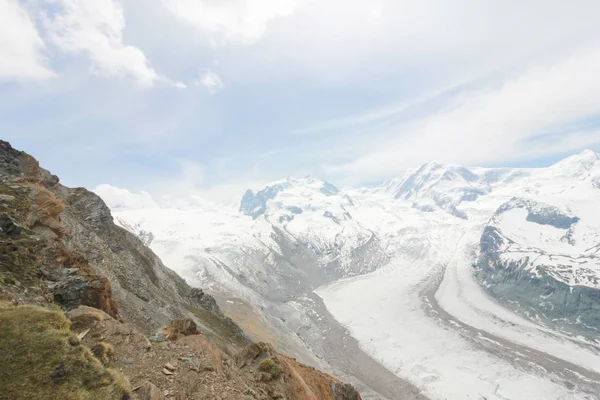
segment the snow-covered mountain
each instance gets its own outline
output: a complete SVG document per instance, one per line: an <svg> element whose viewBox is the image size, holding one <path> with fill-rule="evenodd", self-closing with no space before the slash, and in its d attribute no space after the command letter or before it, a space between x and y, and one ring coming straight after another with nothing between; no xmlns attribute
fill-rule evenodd
<svg viewBox="0 0 600 400"><path fill-rule="evenodd" d="M149 208L114 212L117 222L143 239L175 270L191 282L248 297L280 298L281 288L291 295L342 278L370 272L386 264L391 258L418 253L419 243L425 233L419 227L427 221L460 227L469 225L481 230L481 254L476 262L479 269L478 277L489 292L524 309L540 311L535 317L557 318L547 310L557 305L552 301L553 281L570 288L582 286L593 290L592 297L600 285L600 165L598 153L585 151L545 169L474 168L430 162L373 190L341 190L329 183L312 177L284 179L244 193L238 212L214 205L201 199L180 203L177 208ZM535 300L513 293L522 281L541 286ZM517 270L514 283L501 273L507 269ZM544 276L544 283L536 282Z"/></svg>
<svg viewBox="0 0 600 400"><path fill-rule="evenodd" d="M600 159L596 153L586 152L566 159L550 168L533 173L513 191L522 193L523 197L515 197L504 203L494 212L481 237L481 249L477 276L488 291L506 304L516 308L533 319L555 326L594 336L600 328L600 239L600 192L598 182L600 178Z"/></svg>
<svg viewBox="0 0 600 400"><path fill-rule="evenodd" d="M189 281L205 287L232 292L239 296L255 299L259 297L281 300L336 279L370 272L383 265L388 259L381 247L377 235L354 219L352 213L355 207L351 198L331 184L311 177L300 179L290 178L264 186L255 193L248 189L242 200L239 212L196 201L196 206L190 207L141 209L114 212L117 223L141 237L175 270Z"/></svg>
<svg viewBox="0 0 600 400"><path fill-rule="evenodd" d="M411 352L394 352L391 331L405 342L420 348L419 338L394 321L423 317L417 311L432 304L424 298L431 282L441 282L436 297L447 312L465 321L523 345L540 347L544 340L533 340L541 331L530 329L551 329L596 341L600 324L600 156L592 151L585 151L544 169L472 168L431 162L373 189L339 189L330 183L311 177L285 179L245 193L236 211L196 199L172 208L149 208L130 210L113 210L117 223L141 237L167 264L192 284L264 305L263 312L281 319L316 354L327 354L328 341L318 333L324 316L317 313L318 305L315 288L337 320L346 326L364 348L387 367L433 393L446 393L441 380L429 380L405 367L421 360L409 358ZM538 348L556 356L575 354L572 349L561 353L564 341ZM484 324L481 316L490 314L493 321L511 320L499 331L496 324ZM506 309L528 318L534 325L516 321ZM484 295L484 291L505 307L503 312ZM448 376L449 381L470 379L472 375ZM487 397L496 399L491 379ZM401 304L414 301L401 314ZM439 355L450 345L440 343ZM418 354L433 351L434 347L426 347ZM360 319L353 310L361 308ZM472 393L465 389L459 397Z"/></svg>
<svg viewBox="0 0 600 400"><path fill-rule="evenodd" d="M519 169L489 169L479 168L469 169L463 166L447 165L436 162L430 162L415 170L409 170L403 177L394 179L386 183L380 188L381 192L389 194L393 198L410 202L414 208L424 212L431 212L437 209L443 210L459 218L467 219L467 215L459 207L464 202L471 202L490 193L496 187L506 185L517 179L528 176L528 171Z"/></svg>

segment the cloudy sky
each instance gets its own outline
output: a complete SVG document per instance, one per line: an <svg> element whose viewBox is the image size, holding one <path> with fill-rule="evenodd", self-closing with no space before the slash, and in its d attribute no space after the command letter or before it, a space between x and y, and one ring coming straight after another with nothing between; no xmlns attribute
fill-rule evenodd
<svg viewBox="0 0 600 400"><path fill-rule="evenodd" d="M0 0L0 121L3 139L39 158L43 166L58 174L66 185L94 188L102 183L154 196L196 194L225 203L248 188L286 176L315 175L341 185L372 185L401 174L407 168L432 160L482 166L541 166L586 148L600 150L600 1L524 0L519 2L487 0Z"/></svg>

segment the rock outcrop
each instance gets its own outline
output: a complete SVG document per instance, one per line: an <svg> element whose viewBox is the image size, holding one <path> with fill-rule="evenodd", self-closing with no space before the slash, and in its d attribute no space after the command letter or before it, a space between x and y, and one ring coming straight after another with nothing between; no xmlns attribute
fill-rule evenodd
<svg viewBox="0 0 600 400"><path fill-rule="evenodd" d="M207 331L229 329L233 334L232 341L246 342L244 335L234 323L222 314L211 297L187 285L184 280L165 266L156 255L134 235L115 225L109 209L97 195L83 188L70 189L60 184L58 177L41 168L36 160L28 154L14 149L6 142L0 142L0 223L2 239L0 245L4 251L0 252L0 279L11 285L11 290L19 295L22 301L42 304L49 299L69 310L81 305L96 307L116 318L122 318L145 332L150 332L174 319L194 318L200 327ZM204 321L199 315L210 315L210 321Z"/></svg>
<svg viewBox="0 0 600 400"><path fill-rule="evenodd" d="M575 253L568 247L574 245L573 232L580 219L553 206L528 199L514 198L499 207L484 230L480 240L480 254L475 269L475 276L487 292L505 306L539 323L558 329L593 339L597 337L600 325L600 292L596 275L597 256L591 251L582 248ZM504 222L510 212L514 215ZM528 230L535 233L522 234Z"/></svg>
<svg viewBox="0 0 600 400"><path fill-rule="evenodd" d="M70 322L54 307L53 318L61 321L57 339L80 347L79 340L90 350L81 350L86 364L107 385L89 388L84 380L81 389L92 393L80 398L127 399L132 396L142 399L360 399L359 395L351 386L275 352L269 344L252 344L237 325L223 314L212 297L198 288L193 288L161 262L159 258L134 235L114 224L109 209L97 195L83 188L71 189L60 184L58 177L41 168L33 157L11 147L9 143L0 140L0 317L7 319L7 330L13 326L12 315L23 315L24 306L41 313L57 304L66 312ZM27 385L49 385L47 379L69 377L74 368L59 363L50 375L42 377L39 382L26 382L14 374L8 375L12 388ZM40 386L35 398L52 399L55 393ZM19 361L34 364L37 354L21 352ZM63 358L62 345L47 354L53 360ZM0 375L4 377L11 365L2 362ZM132 384L131 392L129 383L111 368L121 370ZM261 350L250 358L253 347ZM18 392L12 392L11 399L18 398ZM64 331L69 325L73 334Z"/></svg>

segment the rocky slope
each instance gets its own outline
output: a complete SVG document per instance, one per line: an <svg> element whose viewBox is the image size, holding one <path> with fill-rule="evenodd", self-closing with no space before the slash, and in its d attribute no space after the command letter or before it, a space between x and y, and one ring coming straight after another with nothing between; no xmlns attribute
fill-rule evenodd
<svg viewBox="0 0 600 400"><path fill-rule="evenodd" d="M221 312L214 299L200 289L191 287L173 271L165 267L161 260L133 234L114 224L110 211L98 196L82 188L70 189L60 184L58 178L40 167L34 158L11 147L9 143L0 140L0 300L4 301L0 314L9 320L25 303L46 308L53 303L71 312L72 328L105 364L123 370L130 379L134 389L139 385L143 386L144 398L237 398L357 399L361 397L351 387L340 383L335 379L277 354L267 345L253 345L239 327ZM180 357L190 352L192 360L209 355L217 365L209 368L166 373L160 363L163 349L180 349ZM198 330L185 338L189 343L178 343L179 336L167 340L172 332L163 328L175 320L189 320ZM249 367L237 365L229 354L247 354L249 347L258 346L262 351L248 362ZM94 307L97 311L86 311L77 320L75 311L83 306ZM34 398L53 398L51 392L42 391ZM125 390L121 395L107 395L101 398L129 398ZM19 353L20 361L29 362L25 353ZM150 379L158 380L151 385L141 381ZM261 364L268 357L274 364ZM144 334L157 344L150 344ZM162 376L174 378L159 381ZM63 340L74 340L65 335Z"/></svg>

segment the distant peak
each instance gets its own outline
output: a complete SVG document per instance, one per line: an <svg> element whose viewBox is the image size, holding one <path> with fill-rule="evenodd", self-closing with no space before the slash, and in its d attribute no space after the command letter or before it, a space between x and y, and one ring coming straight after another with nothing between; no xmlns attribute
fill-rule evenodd
<svg viewBox="0 0 600 400"><path fill-rule="evenodd" d="M307 193L319 193L326 196L334 196L339 194L340 190L332 184L323 180L308 175L302 178L288 177L282 180L272 182L255 191L248 189L245 193L241 200L240 207L241 212L256 219L267 211L268 202L275 199L281 192L290 191L296 193L296 196L302 196Z"/></svg>
<svg viewBox="0 0 600 400"><path fill-rule="evenodd" d="M579 157L587 159L596 159L596 160L600 159L600 154L594 151L589 149L586 149L584 150L578 154Z"/></svg>
<svg viewBox="0 0 600 400"><path fill-rule="evenodd" d="M571 159L588 160L596 160L600 159L600 154L590 149L586 149L572 156L565 158L565 160Z"/></svg>
<svg viewBox="0 0 600 400"><path fill-rule="evenodd" d="M445 164L437 160L433 160L424 164L424 166L426 166L430 168L434 168L435 169L440 168L445 166Z"/></svg>
<svg viewBox="0 0 600 400"><path fill-rule="evenodd" d="M586 149L577 154L565 158L555 164L552 168L564 169L576 171L577 170L591 170L596 164L596 162L600 160L600 154L599 154L592 150Z"/></svg>

